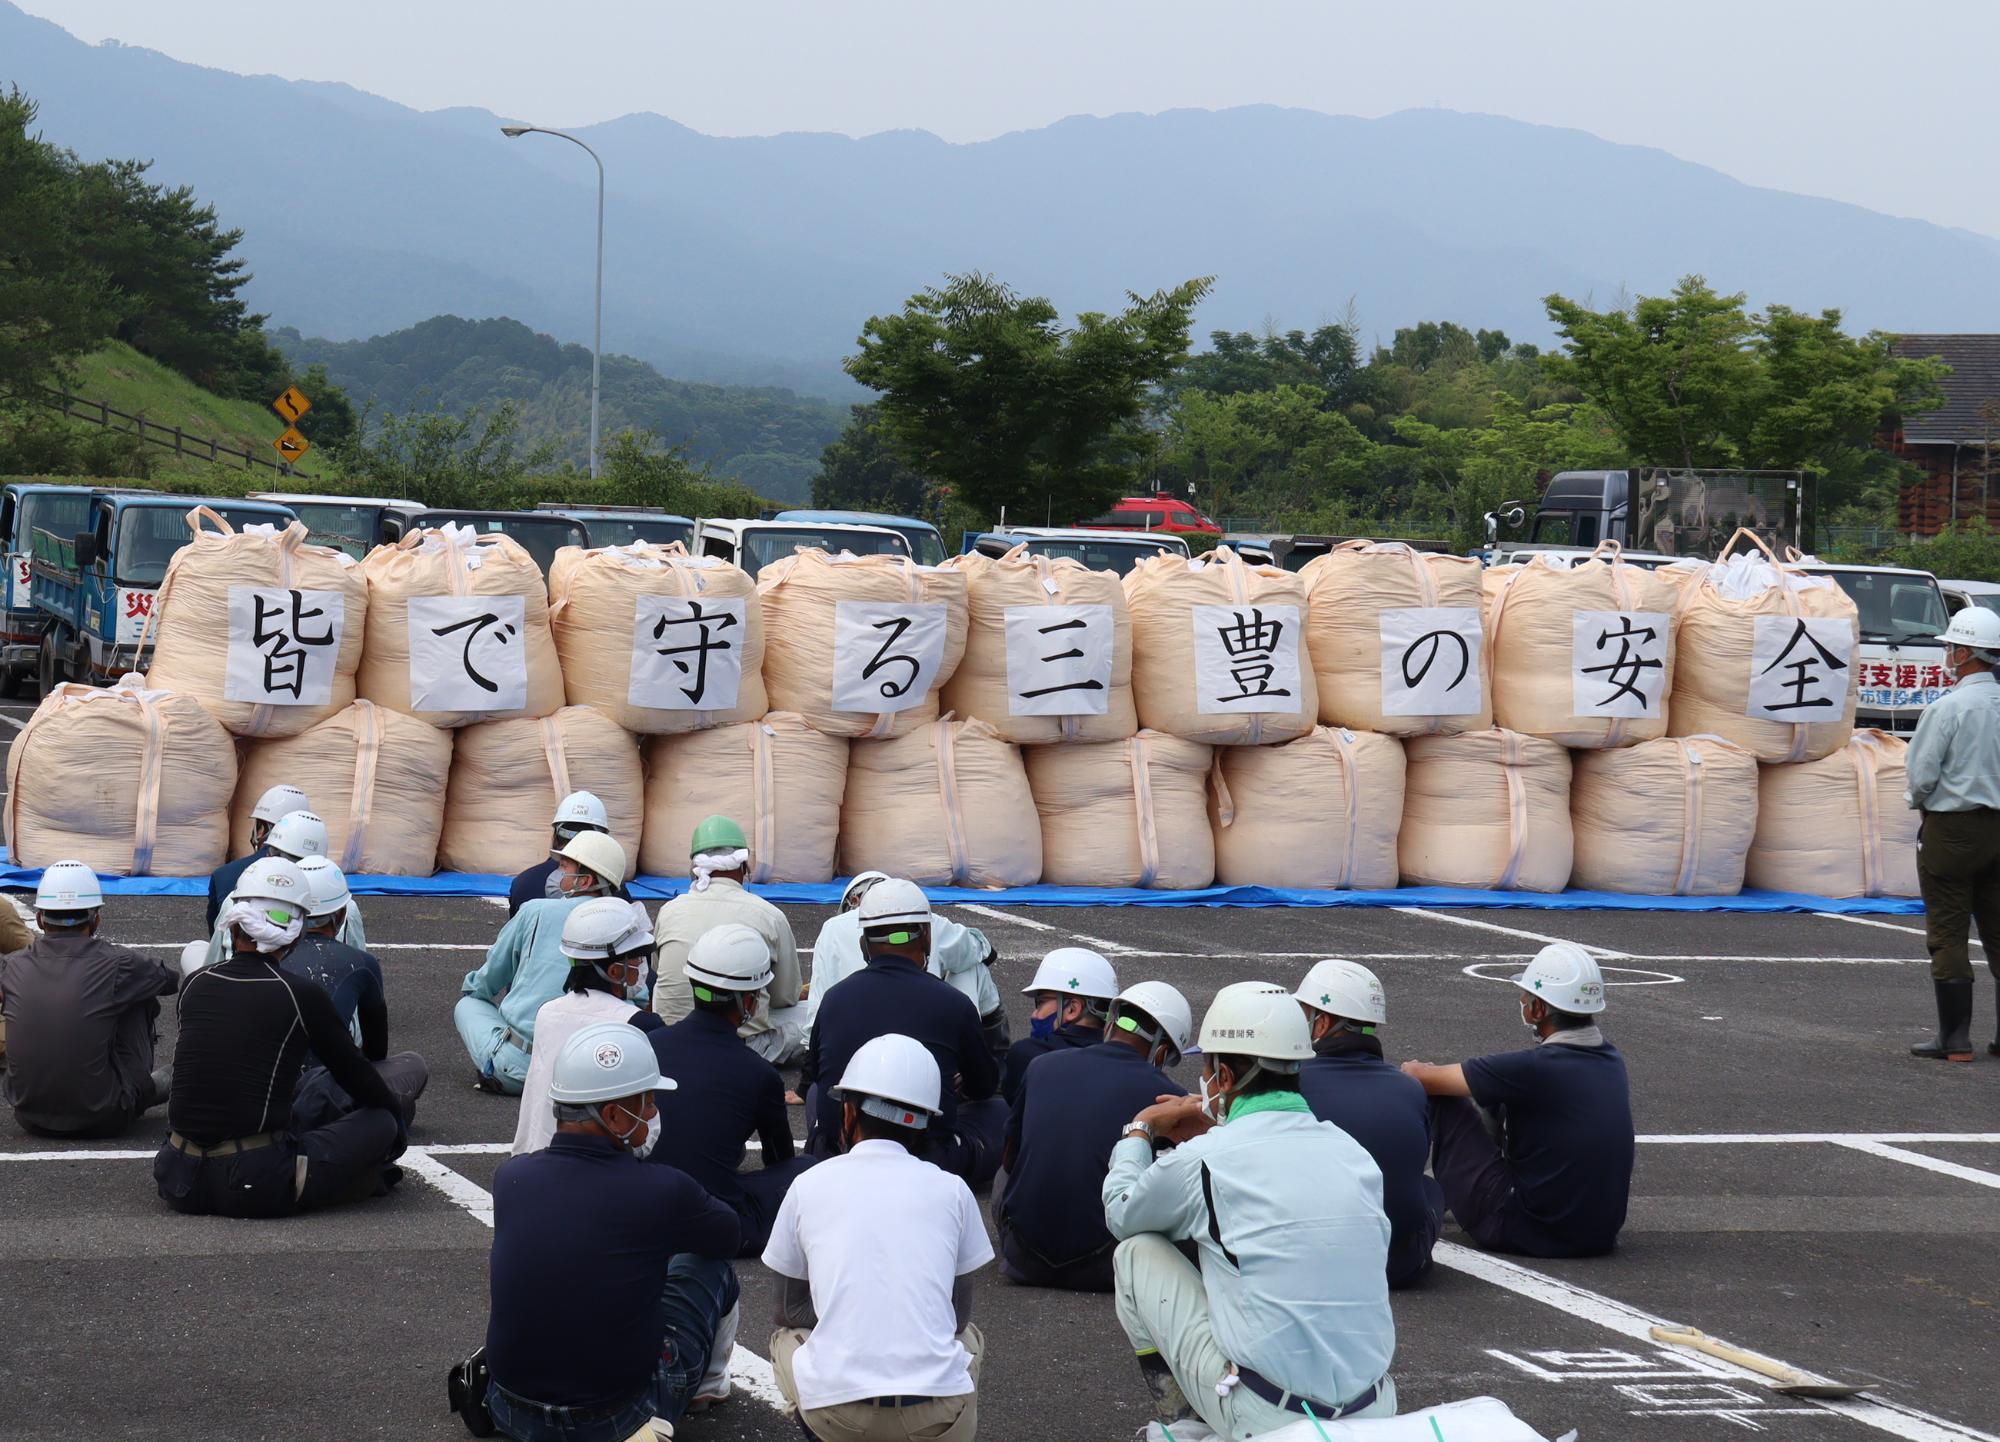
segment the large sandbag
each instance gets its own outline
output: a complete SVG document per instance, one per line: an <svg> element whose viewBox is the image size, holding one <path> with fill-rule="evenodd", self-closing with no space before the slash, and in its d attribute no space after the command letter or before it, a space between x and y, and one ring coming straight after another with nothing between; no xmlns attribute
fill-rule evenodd
<svg viewBox="0 0 2000 1442"><path fill-rule="evenodd" d="M1505 730L1491 729L1466 734L1412 737L1406 743L1405 805L1398 848L1403 883L1556 893L1567 886L1572 866L1573 838L1568 795L1571 767L1568 751L1556 744Z"/></svg>
<svg viewBox="0 0 2000 1442"><path fill-rule="evenodd" d="M187 513L192 538L170 561L147 624L155 639L147 686L195 697L231 732L243 736L294 736L339 711L353 699L366 622L367 582L357 562L344 552L306 543L307 527L295 521L282 529L261 524L238 531L205 505ZM204 518L220 529L203 529Z"/></svg>
<svg viewBox="0 0 2000 1442"><path fill-rule="evenodd" d="M1375 733L1317 726L1312 733L1283 745L1219 749L1213 807L1217 883L1225 885L1260 885L1284 888L1380 889L1399 884L1398 840L1405 800L1405 755L1400 739Z"/></svg>
<svg viewBox="0 0 2000 1442"><path fill-rule="evenodd" d="M646 875L688 876L690 840L699 821L717 813L739 821L751 841L751 882L823 883L835 876L840 815L849 759L849 741L819 733L794 714L772 712L758 721L650 739L644 745L646 823L639 868Z"/></svg>
<svg viewBox="0 0 2000 1442"><path fill-rule="evenodd" d="M1674 662L1674 588L1650 571L1622 561L1617 543L1605 542L1588 561L1573 564L1564 556L1538 555L1523 564L1490 568L1483 574L1484 618L1495 725L1575 748L1615 747L1665 736Z"/></svg>
<svg viewBox="0 0 2000 1442"><path fill-rule="evenodd" d="M9 749L4 817L9 859L15 866L36 867L74 858L105 874L192 876L208 874L227 859L229 799L237 779L234 741L196 698L147 688L142 677L132 672L107 689L61 683L38 707Z"/></svg>
<svg viewBox="0 0 2000 1442"><path fill-rule="evenodd" d="M803 550L763 567L756 580L766 625L764 680L771 709L796 714L823 734L876 739L906 736L938 719L938 689L950 679L965 652L967 628L967 582L963 571L921 567L906 557Z"/></svg>
<svg viewBox="0 0 2000 1442"><path fill-rule="evenodd" d="M1133 628L1132 684L1140 726L1212 745L1260 744L1290 740L1313 729L1320 706L1305 634L1306 598L1301 578L1278 567L1246 564L1230 548L1222 547L1194 560L1165 553L1140 562L1123 580Z"/></svg>
<svg viewBox="0 0 2000 1442"><path fill-rule="evenodd" d="M1859 621L1857 608L1833 580L1781 565L1762 541L1740 529L1724 549L1722 561L1682 581L1676 647L1680 659L1669 704L1669 735L1718 734L1744 747L1764 763L1815 760L1837 753L1852 735L1857 693ZM1745 538L1763 553L1730 556L1731 548Z"/></svg>
<svg viewBox="0 0 2000 1442"><path fill-rule="evenodd" d="M437 859L442 870L502 874L518 872L548 857L552 816L561 797L575 790L591 791L604 802L613 836L623 845L629 869L639 855L642 829L642 773L637 741L594 707L570 705L550 716L489 722L461 729L457 735Z"/></svg>
<svg viewBox="0 0 2000 1442"><path fill-rule="evenodd" d="M356 682L360 696L446 728L498 720L552 715L564 705L563 677L549 626L547 588L541 571L527 551L507 537L449 524L441 529L415 531L394 545L374 548L362 563L369 587L366 644Z"/></svg>
<svg viewBox="0 0 2000 1442"><path fill-rule="evenodd" d="M767 710L762 674L764 647L762 609L753 580L734 564L712 557L690 557L678 541L662 547L640 541L631 545L587 550L568 546L559 551L548 575L552 629L569 703L593 705L625 729L641 735L667 734L754 720Z"/></svg>
<svg viewBox="0 0 2000 1442"><path fill-rule="evenodd" d="M1320 720L1330 725L1394 735L1447 734L1484 730L1493 724L1489 679L1482 652L1480 563L1472 558L1421 552L1402 542L1352 541L1308 563L1300 574L1308 593L1307 640L1317 675Z"/></svg>
<svg viewBox="0 0 2000 1442"><path fill-rule="evenodd" d="M1044 882L1060 885L1192 889L1208 886L1214 877L1215 851L1206 816L1206 779L1212 756L1210 747L1150 730L1123 740L1027 749L1023 758L1041 829Z"/></svg>
<svg viewBox="0 0 2000 1442"><path fill-rule="evenodd" d="M1916 859L1920 814L1905 803L1907 743L1890 733L1861 729L1836 753L1812 762L1760 767L1757 824L1746 867L1746 882L1750 887L1831 897L1910 897L1920 895Z"/></svg>
<svg viewBox="0 0 2000 1442"><path fill-rule="evenodd" d="M969 621L965 655L941 693L943 707L959 716L982 719L1015 744L1120 740L1138 730L1131 685L1132 641L1130 618L1120 577L1109 571L1092 571L1075 559L1031 555L1023 545L996 559L974 551L946 562L946 569L960 570L967 578Z"/></svg>
<svg viewBox="0 0 2000 1442"><path fill-rule="evenodd" d="M246 747L232 809L231 855L250 852L251 810L268 787L293 784L305 792L309 807L328 823L329 854L345 871L428 877L435 869L455 734L400 712L361 699L297 737L261 739Z"/></svg>
<svg viewBox="0 0 2000 1442"><path fill-rule="evenodd" d="M1742 889L1747 853L1756 827L1757 762L1747 751L1719 737L1660 738L1617 749L1579 751L1572 757L1571 814L1575 840L1574 885L1588 890L1657 895L1733 895Z"/></svg>
<svg viewBox="0 0 2000 1442"><path fill-rule="evenodd" d="M851 747L840 828L840 856L843 875L874 868L924 884L996 887L1031 885L1040 879L1042 864L1041 828L1018 749L981 721L941 720L896 739L856 741Z"/></svg>

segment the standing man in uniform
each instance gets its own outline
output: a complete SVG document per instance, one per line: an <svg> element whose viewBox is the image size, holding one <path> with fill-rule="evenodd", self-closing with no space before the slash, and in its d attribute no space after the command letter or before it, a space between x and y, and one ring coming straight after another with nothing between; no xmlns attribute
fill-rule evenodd
<svg viewBox="0 0 2000 1442"><path fill-rule="evenodd" d="M587 831L609 834L608 816L602 801L589 791L577 791L561 799L552 818L551 847L548 858L519 873L510 884L508 911L510 918L528 901L557 895L555 878L562 849L577 836ZM625 896L622 886L616 894Z"/></svg>
<svg viewBox="0 0 2000 1442"><path fill-rule="evenodd" d="M1119 990L1115 972L1106 958L1086 948L1062 947L1047 953L1023 994L1031 998L1030 1036L1014 1043L1007 1054L1000 1090L1010 1107L1017 1098L1029 1062L1058 1049L1093 1046L1103 1040L1106 1015Z"/></svg>
<svg viewBox="0 0 2000 1442"><path fill-rule="evenodd" d="M1989 967L2000 980L2000 692L1993 669L2000 660L2000 613L1970 604L1953 617L1943 635L1946 668L1957 677L1952 689L1922 711L1906 755L1908 803L1923 812L1917 861L1939 1028L1937 1041L1911 1047L1914 1056L1960 1063L1972 1061L1973 971L1969 954L1970 925L1976 918ZM2000 1033L1987 1052L2000 1057ZM1996 1012L2000 1012L2000 985L1996 985Z"/></svg>
<svg viewBox="0 0 2000 1442"><path fill-rule="evenodd" d="M273 825L284 816L294 811L309 810L308 800L302 790L293 785L281 784L269 788L262 794L252 810L250 832L251 851L243 857L227 862L213 873L209 879L204 929L212 934L225 901L243 872L250 864L269 855L265 843Z"/></svg>

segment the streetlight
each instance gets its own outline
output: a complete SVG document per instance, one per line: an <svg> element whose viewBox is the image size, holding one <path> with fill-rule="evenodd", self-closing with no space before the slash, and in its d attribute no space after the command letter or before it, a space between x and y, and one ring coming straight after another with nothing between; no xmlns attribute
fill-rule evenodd
<svg viewBox="0 0 2000 1442"><path fill-rule="evenodd" d="M604 170L601 158L587 143L566 132L536 126L506 125L501 127L501 133L511 140L532 133L546 134L567 140L584 149L596 163L599 183L598 188L595 311L591 400L589 454L590 476L596 481L600 472L599 443L599 402L602 325L602 297L604 218Z"/></svg>

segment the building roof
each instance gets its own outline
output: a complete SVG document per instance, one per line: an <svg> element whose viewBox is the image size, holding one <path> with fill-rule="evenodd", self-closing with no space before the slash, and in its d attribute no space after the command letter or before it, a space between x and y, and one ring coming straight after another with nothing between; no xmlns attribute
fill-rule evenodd
<svg viewBox="0 0 2000 1442"><path fill-rule="evenodd" d="M1979 412L1987 402L2000 402L2000 334L1928 334L1898 336L1892 343L1892 354L1905 358L1942 357L1953 370L1941 383L1946 402L1936 410L1905 418L1903 429L1905 444L1982 444L1989 436L2000 443L2000 419L1986 420Z"/></svg>

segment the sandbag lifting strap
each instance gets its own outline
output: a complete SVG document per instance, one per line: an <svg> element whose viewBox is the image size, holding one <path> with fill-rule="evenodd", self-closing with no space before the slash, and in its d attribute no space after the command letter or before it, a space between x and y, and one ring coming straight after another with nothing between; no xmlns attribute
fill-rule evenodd
<svg viewBox="0 0 2000 1442"><path fill-rule="evenodd" d="M1871 736L1855 736L1846 749L1854 770L1857 787L1861 831L1862 895L1872 897L1884 895L1885 869L1882 853L1883 838L1879 802L1877 744Z"/></svg>
<svg viewBox="0 0 2000 1442"><path fill-rule="evenodd" d="M777 852L776 822L777 818L776 791L772 742L777 733L768 723L760 721L751 727L753 806L755 843L751 881L760 884L768 882L773 874Z"/></svg>
<svg viewBox="0 0 2000 1442"><path fill-rule="evenodd" d="M936 762L945 838L953 885L964 884L970 873L970 860L956 773L954 724L947 716L933 723L933 746Z"/></svg>
<svg viewBox="0 0 2000 1442"><path fill-rule="evenodd" d="M1676 746L1683 782L1683 804L1680 858L1673 890L1674 895L1689 895L1701 861L1700 849L1703 832L1704 777L1703 759L1698 743L1682 739Z"/></svg>
<svg viewBox="0 0 2000 1442"><path fill-rule="evenodd" d="M1525 760L1524 736L1512 731L1500 730L1502 761L1507 797L1509 849L1508 860L1492 889L1511 890L1515 884L1528 840L1528 811L1524 779L1520 772Z"/></svg>
<svg viewBox="0 0 2000 1442"><path fill-rule="evenodd" d="M352 872L360 868L364 855L381 747L382 725L379 710L372 702L358 698L355 702L355 775L350 797L349 828L339 863L343 872Z"/></svg>
<svg viewBox="0 0 2000 1442"><path fill-rule="evenodd" d="M539 719L545 756L555 795L551 810L573 791L566 753L565 740L557 715Z"/></svg>
<svg viewBox="0 0 2000 1442"><path fill-rule="evenodd" d="M1150 889L1157 879L1160 863L1159 841L1150 778L1149 742L1142 733L1127 739L1127 760L1132 778L1137 840L1141 866L1137 886Z"/></svg>

